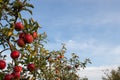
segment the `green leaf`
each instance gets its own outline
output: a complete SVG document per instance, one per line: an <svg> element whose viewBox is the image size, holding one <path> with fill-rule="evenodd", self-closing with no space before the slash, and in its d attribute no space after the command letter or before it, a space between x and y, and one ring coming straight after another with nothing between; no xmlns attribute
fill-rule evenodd
<svg viewBox="0 0 120 80"><path fill-rule="evenodd" d="M30 9L24 8L21 10L28 11L32 16L32 11Z"/></svg>
<svg viewBox="0 0 120 80"><path fill-rule="evenodd" d="M31 4L27 3L26 2L25 6L33 8L35 7Z"/></svg>

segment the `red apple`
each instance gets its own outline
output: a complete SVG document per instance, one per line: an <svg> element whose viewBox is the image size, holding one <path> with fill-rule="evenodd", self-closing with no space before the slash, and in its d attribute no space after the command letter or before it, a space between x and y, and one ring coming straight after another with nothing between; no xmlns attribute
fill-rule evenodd
<svg viewBox="0 0 120 80"><path fill-rule="evenodd" d="M20 72L13 72L12 74L14 78L15 79L19 79L20 77Z"/></svg>
<svg viewBox="0 0 120 80"><path fill-rule="evenodd" d="M20 55L19 51L15 50L13 51L12 51L11 55L10 55L12 59L15 59L19 57Z"/></svg>
<svg viewBox="0 0 120 80"><path fill-rule="evenodd" d="M4 69L6 66L6 62L4 60L0 60L0 69Z"/></svg>
<svg viewBox="0 0 120 80"><path fill-rule="evenodd" d="M56 58L60 59L64 58L64 55L61 55Z"/></svg>
<svg viewBox="0 0 120 80"><path fill-rule="evenodd" d="M22 23L20 22L16 22L15 25L15 29L16 31L20 31L24 29L24 27Z"/></svg>
<svg viewBox="0 0 120 80"><path fill-rule="evenodd" d="M33 38L32 35L28 34L25 34L24 39L26 43L32 43L33 42Z"/></svg>
<svg viewBox="0 0 120 80"><path fill-rule="evenodd" d="M13 75L11 74L6 74L4 78L4 80L12 80L13 79Z"/></svg>
<svg viewBox="0 0 120 80"><path fill-rule="evenodd" d="M26 33L21 32L23 33L19 33L19 38L24 38L25 34Z"/></svg>
<svg viewBox="0 0 120 80"><path fill-rule="evenodd" d="M32 63L27 65L27 69L30 71L34 71L35 69L35 65Z"/></svg>
<svg viewBox="0 0 120 80"><path fill-rule="evenodd" d="M35 40L38 36L37 32L33 32L32 35Z"/></svg>
<svg viewBox="0 0 120 80"><path fill-rule="evenodd" d="M66 70L71 70L73 68L70 66L65 67L68 69Z"/></svg>
<svg viewBox="0 0 120 80"><path fill-rule="evenodd" d="M23 47L24 47L26 43L25 42L23 38L19 38L17 41L18 46Z"/></svg>
<svg viewBox="0 0 120 80"><path fill-rule="evenodd" d="M14 68L14 72L21 72L22 71L22 67L20 66L15 66Z"/></svg>

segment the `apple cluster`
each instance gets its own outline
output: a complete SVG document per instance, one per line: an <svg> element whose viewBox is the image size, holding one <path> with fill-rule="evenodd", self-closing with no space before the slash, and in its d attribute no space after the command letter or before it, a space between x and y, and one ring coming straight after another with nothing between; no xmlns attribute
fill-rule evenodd
<svg viewBox="0 0 120 80"><path fill-rule="evenodd" d="M32 34L23 32L24 28L23 24L20 22L16 22L15 25L15 30L17 31L21 31L19 34L19 39L17 40L17 44L19 47L23 47L27 44L29 44L33 42L35 38L36 40L37 36L37 32L33 32ZM9 74L7 74L4 76L4 80L9 80L16 79L14 80L19 79L20 79L20 75L22 71L22 67L17 65L18 66L15 65L13 69L13 72ZM15 60L19 58L20 54L21 53L17 50L13 50L10 55L13 60ZM27 70L31 72L35 70L35 65L33 63L29 63L28 65L27 63ZM1 70L5 69L6 65L6 62L4 60L0 60L0 70Z"/></svg>
<svg viewBox="0 0 120 80"><path fill-rule="evenodd" d="M19 40L18 38L17 43L19 47L23 47L28 43L29 44L33 42L35 38L36 40L37 36L37 32L34 32L30 34L30 33L21 32L20 34L19 32ZM15 30L18 31L22 31L24 28L23 24L21 22L17 22L15 25Z"/></svg>

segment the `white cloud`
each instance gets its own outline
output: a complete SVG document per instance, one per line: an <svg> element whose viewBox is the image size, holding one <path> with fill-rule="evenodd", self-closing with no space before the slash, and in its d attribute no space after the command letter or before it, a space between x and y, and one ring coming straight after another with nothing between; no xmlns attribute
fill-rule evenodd
<svg viewBox="0 0 120 80"><path fill-rule="evenodd" d="M104 71L108 69L110 70L115 69L117 69L118 66L114 65L115 66L106 66L92 67L88 67L82 70L78 71L79 76L81 77L85 77L85 76L90 80L102 80L102 77L105 76Z"/></svg>
<svg viewBox="0 0 120 80"><path fill-rule="evenodd" d="M47 42L49 43L45 46L49 49L57 49L61 47L61 43L65 43L68 50L75 51L84 50L91 49L93 52L93 54L102 54L103 52L103 54L107 52L107 53L111 54L120 55L120 45L115 45L109 44L105 43L107 44L96 41L98 40L92 39L82 41L70 40L66 41L62 41L57 39L54 43L51 43Z"/></svg>
<svg viewBox="0 0 120 80"><path fill-rule="evenodd" d="M70 56L70 53L74 52L75 53L79 56L81 56L81 59L88 58L90 58L93 63L93 65L106 65L104 64L109 65L116 65L120 64L119 60L120 61L119 55L120 57L120 45L118 44L119 45L115 45L108 43L110 44L106 43L102 43L98 41L93 39L88 39L90 40L79 41L73 40L63 41L65 42L58 40L57 41L53 43L49 43L46 45L47 49L54 50L52 49L57 50L61 48L61 43L65 43L66 45L67 50L67 54L65 55Z"/></svg>
<svg viewBox="0 0 120 80"><path fill-rule="evenodd" d="M93 46L95 41L92 39L91 40L87 40L83 42L82 41L78 42L80 41L69 40L65 42L67 48L71 50L78 50L76 49L80 50L84 50L88 48L93 48L95 46Z"/></svg>
<svg viewBox="0 0 120 80"><path fill-rule="evenodd" d="M119 67L120 61L119 63L120 59L119 57L120 55L120 45L116 45L116 46L111 44L107 44L96 41L98 40L91 39L90 40L80 41L70 40L63 42L65 43L68 50L69 51L73 52L76 51L78 51L75 53L82 51L85 53L81 54L78 55L84 55L82 54L86 53L86 51L90 50L91 52L90 56L91 55L93 55L90 59L94 58L95 56L96 58L97 59L93 61L92 62L92 67L87 67L84 69L80 69L82 70L78 71L80 77L86 77L90 80L102 80L102 77L105 76L104 71L108 69L110 70L113 69L117 69L118 65ZM60 47L60 43L62 43L62 41L61 40L57 40L55 43L51 43L47 46L50 48L58 48ZM100 65L102 66L97 67L96 68L97 62ZM88 56L87 53L86 56ZM96 60L98 59L99 59L101 60Z"/></svg>
<svg viewBox="0 0 120 80"><path fill-rule="evenodd" d="M120 46L115 46L117 47L113 48L112 53L114 53L116 55L120 55Z"/></svg>
<svg viewBox="0 0 120 80"><path fill-rule="evenodd" d="M98 41L94 39L89 39L91 40L79 41L71 40L65 41L66 46L68 49L69 50L74 50L72 51L79 50L84 50L91 49L93 52L93 54L105 54L106 52L110 54L120 55L120 45L114 45L106 43L107 44L99 42Z"/></svg>
<svg viewBox="0 0 120 80"><path fill-rule="evenodd" d="M53 43L49 43L45 46L49 49L57 49L61 47L61 43L65 43L67 49L72 51L76 51L83 50L90 48L94 48L95 46L95 40L94 39L83 41L85 42L81 41L70 40L66 41L62 41L58 39L55 39L57 40Z"/></svg>

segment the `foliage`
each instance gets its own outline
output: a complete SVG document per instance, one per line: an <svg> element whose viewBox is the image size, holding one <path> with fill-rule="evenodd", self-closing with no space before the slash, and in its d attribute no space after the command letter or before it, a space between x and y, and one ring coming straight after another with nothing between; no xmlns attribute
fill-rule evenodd
<svg viewBox="0 0 120 80"><path fill-rule="evenodd" d="M2 49L0 52L0 59L6 61L7 57L7 56L11 55L13 56L11 57L12 61L8 63L7 64L7 68L5 69L0 69L0 80L8 80L4 78L7 74L12 75L12 80L39 80L43 79L48 80L78 80L79 78L79 77L76 72L80 68L85 68L87 63L91 63L89 59L87 59L83 62L80 61L78 56L74 53L72 53L72 56L69 60L66 56L65 58L66 49L64 43L60 50L55 50L51 51L47 50L44 46L44 43L46 43L46 40L47 36L45 32L41 33L37 33L39 32L37 31L41 28L38 22L34 21L34 19L33 18L27 19L23 18L21 12L29 12L32 16L32 12L31 9L35 7L33 5L29 3L29 0L1 0L0 3L0 46ZM4 55L3 53L8 50L11 54L7 55ZM12 52L17 50L18 52L17 57L16 54L12 55ZM19 23L19 25L18 29L16 29L16 23ZM34 64L34 66L29 66L29 68L28 69L28 64ZM37 35L34 39L34 31L35 33L36 31ZM29 36L26 37L26 34L32 35L32 38ZM25 34L23 35L25 36L20 37L21 33ZM14 74L16 71L20 72L18 74ZM21 25L25 28L19 28L20 26ZM17 70L14 68L17 66ZM18 76L16 77L15 77L16 75ZM20 52L20 57L19 55ZM27 42L26 40L27 38ZM35 65L35 69L34 67Z"/></svg>
<svg viewBox="0 0 120 80"><path fill-rule="evenodd" d="M119 66L117 70L111 70L111 72L109 73L105 72L105 73L106 77L105 75L102 79L105 80L119 80L120 78L120 68Z"/></svg>

